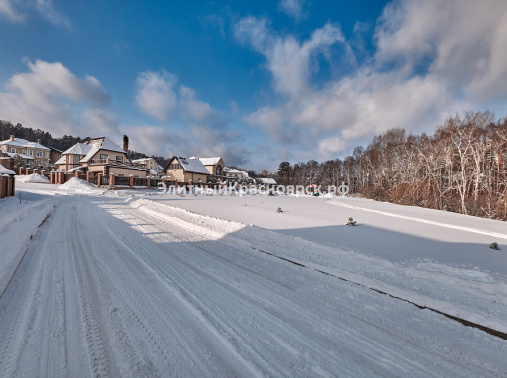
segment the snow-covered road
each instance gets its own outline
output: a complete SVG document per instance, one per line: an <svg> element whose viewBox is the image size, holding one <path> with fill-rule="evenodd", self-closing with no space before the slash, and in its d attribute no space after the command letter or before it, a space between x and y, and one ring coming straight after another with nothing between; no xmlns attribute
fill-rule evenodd
<svg viewBox="0 0 507 378"><path fill-rule="evenodd" d="M507 375L507 342L434 313L346 281L259 252L252 233L239 224L232 224L225 230L202 217L182 218L146 205L149 201L103 196L59 196L56 208L33 239L20 265L0 299L0 376L356 376L444 376L451 377ZM269 240L274 233L257 229L254 237Z"/></svg>

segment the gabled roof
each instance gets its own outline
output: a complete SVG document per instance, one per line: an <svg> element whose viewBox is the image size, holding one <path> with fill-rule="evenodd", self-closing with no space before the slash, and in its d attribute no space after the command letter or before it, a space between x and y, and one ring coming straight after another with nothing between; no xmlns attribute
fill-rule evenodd
<svg viewBox="0 0 507 378"><path fill-rule="evenodd" d="M261 183L266 184L275 184L275 185L277 184L276 181L272 178L260 178L256 179Z"/></svg>
<svg viewBox="0 0 507 378"><path fill-rule="evenodd" d="M188 172L199 173L208 175L210 174L209 172L199 160L188 158L174 156L174 157L169 160L169 164L168 165L175 159L177 159L178 163L182 166L183 170ZM167 165L166 168L167 170Z"/></svg>
<svg viewBox="0 0 507 378"><path fill-rule="evenodd" d="M88 140L83 143L77 143L62 153L62 155L70 154L84 156L79 162L83 163L87 162L101 149L125 154L125 151L108 138L106 137L101 137Z"/></svg>
<svg viewBox="0 0 507 378"><path fill-rule="evenodd" d="M85 155L89 152L92 147L90 145L82 143L77 143L62 153L62 155L71 154L81 155Z"/></svg>
<svg viewBox="0 0 507 378"><path fill-rule="evenodd" d="M223 158L219 157L212 157L210 158L197 158L203 165L208 166L213 166L219 163L219 161ZM223 159L222 162L223 164Z"/></svg>
<svg viewBox="0 0 507 378"><path fill-rule="evenodd" d="M2 141L0 141L0 145L9 145L15 147L34 148L46 150L50 150L49 148L35 142L30 142L24 139L18 138L14 138L14 140L13 141L9 139Z"/></svg>
<svg viewBox="0 0 507 378"><path fill-rule="evenodd" d="M65 156L62 155L62 157L59 157L61 158L57 160L54 164L57 165L65 164Z"/></svg>

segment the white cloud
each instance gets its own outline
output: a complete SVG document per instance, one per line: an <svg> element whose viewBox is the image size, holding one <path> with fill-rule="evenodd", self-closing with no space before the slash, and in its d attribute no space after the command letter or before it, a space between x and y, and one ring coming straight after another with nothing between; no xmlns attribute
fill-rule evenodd
<svg viewBox="0 0 507 378"><path fill-rule="evenodd" d="M24 21L24 15L16 9L10 0L0 0L0 17L4 17L14 22L20 22Z"/></svg>
<svg viewBox="0 0 507 378"><path fill-rule="evenodd" d="M138 91L136 96L136 100L138 105L144 113L162 121L166 120L170 112L174 110L176 106L176 94L174 89L177 79L175 76L163 71L159 72L147 71L139 74L136 82Z"/></svg>
<svg viewBox="0 0 507 378"><path fill-rule="evenodd" d="M310 39L302 43L292 36L281 37L275 35L268 30L266 19L256 19L251 16L243 19L235 26L235 35L241 41L251 43L255 50L263 54L267 61L267 66L273 77L276 92L293 97L299 97L308 91L309 81L311 74L318 70L318 65L312 64L316 62L315 56L337 42L344 42L344 37L339 28L332 24L328 23L313 32Z"/></svg>
<svg viewBox="0 0 507 378"><path fill-rule="evenodd" d="M3 118L16 122L21 122L24 126L46 130L57 136L68 134L83 136L95 136L105 134L114 138L117 132L117 124L114 116L108 109L110 98L97 79L90 76L79 78L59 62L53 63L38 60L34 63L28 62L29 72L14 75L5 85L6 91L0 93L0 112Z"/></svg>
<svg viewBox="0 0 507 378"><path fill-rule="evenodd" d="M315 84L319 53L338 43L348 52L344 59L354 60L352 45L345 41L338 27L328 23L322 28L315 30L309 40L301 41L293 35L279 36L270 30L269 20L250 17L240 20L235 29L235 36L239 41L248 43L266 58L266 68L272 76L272 84L279 97L275 105L262 106L254 112L244 117L246 124L261 126L276 143L286 143L294 148L311 147L316 159L336 158L338 152L350 149L360 140L365 140L392 127L403 127L412 132L432 131L447 115L472 108L481 109L506 97L507 88L504 84L507 80L507 3L502 0L492 0L488 5L472 0L451 0L444 2L436 0L402 0L389 3L378 21L374 38L377 50L352 72ZM309 144L308 139L313 139L313 147Z"/></svg>
<svg viewBox="0 0 507 378"><path fill-rule="evenodd" d="M278 8L289 16L292 17L297 20L303 18L303 6L305 2L305 0L281 0L278 4Z"/></svg>
<svg viewBox="0 0 507 378"><path fill-rule="evenodd" d="M24 22L28 14L34 12L38 14L47 21L54 25L54 26L64 28L70 30L72 28L70 19L66 16L60 13L54 8L52 0L20 0L16 1L8 0L0 0L0 16L3 16L14 22Z"/></svg>
<svg viewBox="0 0 507 378"><path fill-rule="evenodd" d="M184 85L176 86L177 78L167 72L157 73L149 71L140 74L137 79L138 91L136 98L140 107L144 112L161 121L161 125L157 126L150 125L121 127L131 137L133 149L149 154L158 154L166 156L198 156L203 157L222 156L228 164L237 164L245 161L247 156L244 148L239 145L241 137L238 133L233 132L228 126L228 119L224 113L215 109L207 102L200 100L195 90Z"/></svg>
<svg viewBox="0 0 507 378"><path fill-rule="evenodd" d="M55 26L65 28L71 30L71 23L70 19L66 16L61 14L54 8L52 0L36 0L36 8L40 13L44 19L51 23Z"/></svg>

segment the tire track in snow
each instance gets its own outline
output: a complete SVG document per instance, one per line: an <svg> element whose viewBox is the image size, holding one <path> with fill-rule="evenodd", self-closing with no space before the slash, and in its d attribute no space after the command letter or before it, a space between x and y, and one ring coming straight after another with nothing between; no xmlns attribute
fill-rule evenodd
<svg viewBox="0 0 507 378"><path fill-rule="evenodd" d="M222 323L220 327L222 329L226 329L227 327L223 325L223 320L231 317L225 312L222 314L214 314L212 310L199 300L199 297L194 296L194 291L184 294L189 297L199 311L211 319L215 326ZM274 314L264 312L260 309L259 300L248 301L240 300L243 298L254 298L247 292L243 292L237 291L238 293L236 300L242 302L241 307L246 309L265 321L270 322ZM197 277L193 280L203 277L210 279L216 278L213 274L205 270L195 268L186 272L181 270L190 263L190 261L184 260L182 261L178 261L178 271L183 274L180 276L175 276L177 282L181 283L185 287L189 287L185 282L186 277ZM156 233L156 222L154 221L154 217L144 215L136 211L125 209L121 209L116 215L120 217L120 213L128 214L121 217L127 220L136 220L142 222L142 228L146 228L150 224L155 224L155 229L148 228L143 231L146 233ZM377 350L376 355L372 355L373 358L384 352L384 347L382 342L377 342L363 335L359 332L347 330L349 337L351 333L355 335L356 343L364 344L365 350L371 349L371 345L376 345ZM284 307L288 308L292 308L290 312L303 313L309 311L307 322L310 323L321 314L302 307L294 307L295 304L284 300L283 296L277 299L283 303ZM309 344L302 336L303 343L308 345L306 349L309 350L319 351L319 354L323 356L331 350L327 349L319 344ZM402 361L407 365L417 365L417 369L425 370L425 365L412 360L401 354L396 356L397 360ZM176 240L187 249L195 254L199 248L194 244L190 246L187 242L190 241L184 237L177 237ZM325 320L321 326L329 327L328 329L329 333L336 334L340 333L339 325L328 323ZM207 255L213 254L212 249L199 251L201 257L203 258L202 265L206 266L208 262L206 259L208 259ZM235 268L245 269L237 264L233 264L233 267L229 266L232 280L233 273L239 271ZM211 262L215 263L222 262L219 254L213 256L214 258ZM178 228L176 220L170 223L173 231ZM150 268L155 272L160 269L160 265L150 266ZM284 327L279 323L274 322L271 326L278 327ZM184 230L183 234L188 236L189 232L184 228L179 230ZM293 329L291 331L293 337L299 332ZM359 361L364 358L361 354L356 357ZM234 291L233 287L228 287L227 291ZM212 291L213 295L222 294L219 292ZM392 355L386 355L384 359L388 360ZM251 285L257 286L257 282L251 282ZM414 350L419 346L414 343ZM164 227L158 226L160 232ZM283 320L283 315L280 314L280 320ZM378 324L372 323L373 326L378 326ZM268 290L265 294L269 297ZM349 351L353 355L355 351ZM186 252L184 256L189 256ZM231 297L227 299L231 302ZM175 258L174 254L171 258ZM344 349L342 345L340 349ZM389 374L387 370L385 374ZM146 257L144 254L142 258ZM221 283L225 284L225 281Z"/></svg>
<svg viewBox="0 0 507 378"><path fill-rule="evenodd" d="M110 376L111 363L108 354L108 347L104 338L104 331L101 324L99 310L96 303L97 297L97 291L94 285L88 260L85 255L89 253L88 248L83 248L88 244L82 235L80 223L76 207L72 207L70 216L72 228L71 232L72 240L72 247L71 251L75 259L74 266L78 284L78 293L79 303L84 324L86 342L90 353L89 359L91 370L95 377L106 377Z"/></svg>
<svg viewBox="0 0 507 378"><path fill-rule="evenodd" d="M156 248L152 248L143 250L142 257L137 252L135 246L139 245L139 236L130 232L126 232L122 229L116 229L118 235L115 235L116 242L120 245L134 257L149 274L156 278L158 282L162 284L169 294L179 302L182 307L180 311L184 311L182 316L192 320L187 326L190 330L191 326L198 330L199 326L205 326L213 337L209 340L213 343L218 342L222 344L222 348L214 348L219 351L224 347L232 354L236 356L237 361L241 362L244 368L237 371L244 371L245 367L254 375L259 375L259 371L247 360L237 352L237 351L223 336L223 332L218 331L201 312L202 308L197 308L187 300L188 290L184 289L185 286L188 288L194 286L190 283L186 286L184 283L188 280L189 274L182 274L175 269L171 269L170 272L162 270L160 256L166 254L165 251ZM180 332L178 327L167 324L169 328L176 338L188 353L188 355L205 375L214 375L210 370L203 365L198 356L193 350L192 346L184 339L189 336ZM145 221L150 224L152 219L137 218L138 212L121 204L117 206L114 206L115 210L109 209L115 216L125 220L134 219ZM182 241L169 236L164 232L166 241L175 243ZM118 224L109 219L110 227L114 227ZM167 283L167 277L171 277L171 282ZM178 269L182 269L183 265L178 265ZM160 229L153 229L156 233ZM128 213L128 218L123 215ZM143 292L143 287L138 288ZM210 335L203 335L208 338ZM124 208L119 211L119 207ZM175 256L171 255L172 260ZM194 272L189 275L193 276Z"/></svg>

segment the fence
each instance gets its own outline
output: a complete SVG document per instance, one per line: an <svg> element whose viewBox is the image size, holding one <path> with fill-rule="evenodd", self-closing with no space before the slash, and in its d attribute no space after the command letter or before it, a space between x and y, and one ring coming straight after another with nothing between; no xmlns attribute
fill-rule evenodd
<svg viewBox="0 0 507 378"><path fill-rule="evenodd" d="M115 186L123 186L130 187L130 177L120 176L115 176Z"/></svg>
<svg viewBox="0 0 507 378"><path fill-rule="evenodd" d="M0 198L8 197L16 195L15 194L15 178L6 174L2 175L1 173L0 176Z"/></svg>
<svg viewBox="0 0 507 378"><path fill-rule="evenodd" d="M133 186L136 187L146 187L147 185L147 180L146 178L142 178L134 177L133 180Z"/></svg>
<svg viewBox="0 0 507 378"><path fill-rule="evenodd" d="M101 175L100 178L100 185L103 186L108 186L110 181L109 182L109 177L107 176Z"/></svg>

